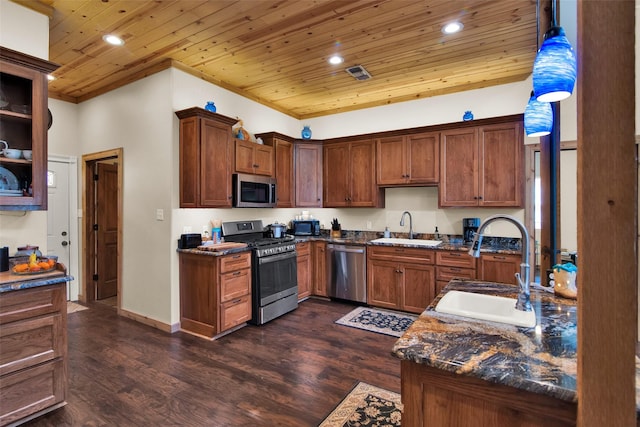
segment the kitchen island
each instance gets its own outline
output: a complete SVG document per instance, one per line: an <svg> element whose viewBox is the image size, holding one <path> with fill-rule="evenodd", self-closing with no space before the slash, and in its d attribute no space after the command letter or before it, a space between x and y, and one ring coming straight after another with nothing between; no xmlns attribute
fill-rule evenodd
<svg viewBox="0 0 640 427"><path fill-rule="evenodd" d="M51 271L32 275L17 275L9 271L0 273L0 426L12 423L21 423L64 405L67 394L67 369L66 282L74 279L67 275L63 265L57 263L57 268Z"/></svg>
<svg viewBox="0 0 640 427"><path fill-rule="evenodd" d="M516 298L518 288L514 285L466 280L453 280L394 345L393 354L401 360L402 396L404 405L403 427L434 425L497 425L568 426L576 424L577 332L577 301L560 298L541 290L532 290L531 301L537 317L537 327L527 328L482 321L436 312L435 307L444 294L452 290L458 290Z"/></svg>

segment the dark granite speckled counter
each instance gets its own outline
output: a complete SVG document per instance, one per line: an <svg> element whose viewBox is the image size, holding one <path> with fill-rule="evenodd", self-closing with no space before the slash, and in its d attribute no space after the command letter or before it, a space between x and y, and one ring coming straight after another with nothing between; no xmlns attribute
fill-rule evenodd
<svg viewBox="0 0 640 427"><path fill-rule="evenodd" d="M214 251L204 250L200 250L196 248L192 249L177 249L177 253L188 253L200 255L211 256L222 256L234 253L246 252L252 250L248 247L241 248L231 248L226 250Z"/></svg>
<svg viewBox="0 0 640 427"><path fill-rule="evenodd" d="M533 328L516 327L511 325L482 321L436 312L435 307L442 295L451 290L461 290L516 298L518 289L515 285L497 284L477 281L453 280L394 345L393 354L400 358L458 374L469 375L488 381L550 396L570 402L576 402L577 352L577 310L576 301L556 297L551 293L532 289L531 298L537 319L537 326Z"/></svg>

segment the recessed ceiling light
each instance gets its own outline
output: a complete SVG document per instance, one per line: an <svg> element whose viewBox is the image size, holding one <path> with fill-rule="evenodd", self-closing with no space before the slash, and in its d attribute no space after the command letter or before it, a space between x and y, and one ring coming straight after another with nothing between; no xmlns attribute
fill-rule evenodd
<svg viewBox="0 0 640 427"><path fill-rule="evenodd" d="M103 40L110 44L117 46L125 45L124 44L124 40L114 35L103 35Z"/></svg>
<svg viewBox="0 0 640 427"><path fill-rule="evenodd" d="M463 29L463 24L459 22L455 21L457 22L452 22L447 24L442 27L442 32L445 34L452 34L458 32Z"/></svg>
<svg viewBox="0 0 640 427"><path fill-rule="evenodd" d="M341 64L344 60L341 56L335 55L331 57L330 57L328 61L331 64L336 65Z"/></svg>

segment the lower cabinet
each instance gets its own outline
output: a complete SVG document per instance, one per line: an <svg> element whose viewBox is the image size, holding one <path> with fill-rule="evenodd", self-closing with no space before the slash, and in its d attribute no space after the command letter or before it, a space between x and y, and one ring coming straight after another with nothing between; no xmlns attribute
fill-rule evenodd
<svg viewBox="0 0 640 427"><path fill-rule="evenodd" d="M513 284L516 282L515 273L520 271L521 255L501 254L481 254L481 255L478 261L478 272L477 276L479 280L492 282Z"/></svg>
<svg viewBox="0 0 640 427"><path fill-rule="evenodd" d="M452 373L409 361L403 360L401 364L401 391L403 404L402 427L453 426L500 426L559 427L576 426L576 404L559 400L551 397L481 380L470 376Z"/></svg>
<svg viewBox="0 0 640 427"><path fill-rule="evenodd" d="M368 305L417 313L421 313L431 302L435 297L435 280L434 251L430 250L411 248L376 246L369 246L367 250L367 301Z"/></svg>
<svg viewBox="0 0 640 427"><path fill-rule="evenodd" d="M312 286L311 281L312 277L311 258L311 243L307 241L305 242L299 242L296 244L297 260L297 271L298 293L298 300L306 299L312 294Z"/></svg>
<svg viewBox="0 0 640 427"><path fill-rule="evenodd" d="M314 295L328 297L327 282L327 271L326 248L327 243L324 241L313 241L312 244L313 270L312 268L312 291Z"/></svg>
<svg viewBox="0 0 640 427"><path fill-rule="evenodd" d="M470 256L467 252L455 251L436 251L436 295L440 293L443 288L453 279L476 279L476 258Z"/></svg>
<svg viewBox="0 0 640 427"><path fill-rule="evenodd" d="M180 286L180 325L182 330L209 338L213 338L222 333L240 325L251 319L251 252L246 252L217 256L181 252L179 256Z"/></svg>
<svg viewBox="0 0 640 427"><path fill-rule="evenodd" d="M51 285L7 292L0 294L0 425L5 425L64 405L67 391L67 362L66 283Z"/></svg>

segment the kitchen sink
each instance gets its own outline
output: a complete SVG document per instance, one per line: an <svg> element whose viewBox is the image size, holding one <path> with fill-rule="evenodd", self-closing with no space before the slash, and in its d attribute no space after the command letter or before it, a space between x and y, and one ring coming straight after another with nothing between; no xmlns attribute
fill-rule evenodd
<svg viewBox="0 0 640 427"><path fill-rule="evenodd" d="M443 242L439 240L413 239L401 238L379 238L371 241L373 243L392 244L413 245L418 246L433 247L437 246Z"/></svg>
<svg viewBox="0 0 640 427"><path fill-rule="evenodd" d="M525 311L515 310L516 299L497 296L458 291L448 291L441 299L436 306L435 311L442 313L452 314L464 317L509 324L517 326L532 327L536 326L536 316L534 311Z"/></svg>

